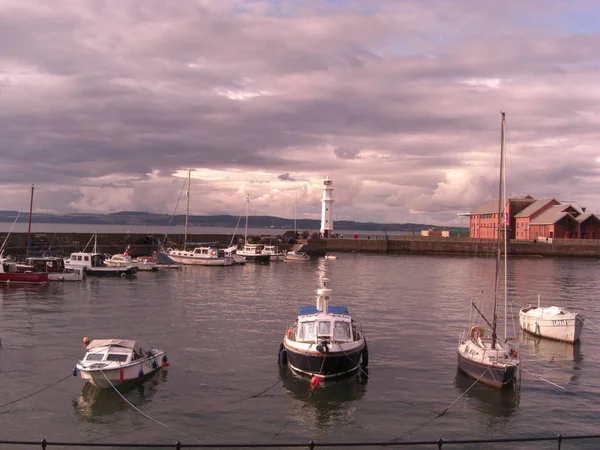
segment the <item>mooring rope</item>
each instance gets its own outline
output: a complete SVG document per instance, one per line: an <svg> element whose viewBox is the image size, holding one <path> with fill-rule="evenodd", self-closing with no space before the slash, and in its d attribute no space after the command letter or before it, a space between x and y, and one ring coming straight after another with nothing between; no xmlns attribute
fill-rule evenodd
<svg viewBox="0 0 600 450"><path fill-rule="evenodd" d="M109 379L104 372L105 371L100 370L100 371L106 380L116 393L129 405L136 411L146 418L166 428L172 429L176 431L182 435L195 440L199 443L201 443L201 441L194 437L180 430L170 427L162 422L155 419L142 411L134 405L122 395L116 387Z"/></svg>
<svg viewBox="0 0 600 450"><path fill-rule="evenodd" d="M48 389L60 383L68 378L72 377L73 375L71 372L70 374L59 380L40 389L32 393L19 398L1 405L0 406L0 410L6 407L31 397Z"/></svg>

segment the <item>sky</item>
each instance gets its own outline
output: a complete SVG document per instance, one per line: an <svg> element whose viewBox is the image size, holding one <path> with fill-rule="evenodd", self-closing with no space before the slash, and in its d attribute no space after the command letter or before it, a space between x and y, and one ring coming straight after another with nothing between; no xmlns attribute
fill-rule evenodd
<svg viewBox="0 0 600 450"><path fill-rule="evenodd" d="M466 225L458 213L471 212L497 194L500 140L500 111L506 111L507 193L575 202L600 215L600 2L572 1L360 0L1 0L0 11L0 209L29 210L31 184L35 184L34 211L53 213L108 213L126 211L185 214L186 173L191 169L190 215L243 214L249 194L249 214L304 218L320 218L323 179L333 179L334 219L384 223L422 223L453 226Z"/></svg>

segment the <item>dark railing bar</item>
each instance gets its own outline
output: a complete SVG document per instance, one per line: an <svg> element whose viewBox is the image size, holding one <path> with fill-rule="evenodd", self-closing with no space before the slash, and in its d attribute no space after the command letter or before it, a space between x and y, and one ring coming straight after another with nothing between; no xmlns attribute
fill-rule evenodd
<svg viewBox="0 0 600 450"><path fill-rule="evenodd" d="M430 446L435 445L440 449L445 445L450 445L494 443L539 442L557 441L560 450L562 441L569 440L600 439L600 434L567 436L559 434L551 437L547 436L503 438L444 440L440 438L436 440L410 441L357 442L323 442L319 443L311 440L307 443L276 443L254 444L183 444L179 441L170 444L166 443L143 444L127 443L72 442L51 442L44 439L40 441L0 440L0 445L10 445L41 446L44 450L49 446L90 447L145 448L173 448L177 449L186 448L308 448L312 450L318 447L383 447Z"/></svg>

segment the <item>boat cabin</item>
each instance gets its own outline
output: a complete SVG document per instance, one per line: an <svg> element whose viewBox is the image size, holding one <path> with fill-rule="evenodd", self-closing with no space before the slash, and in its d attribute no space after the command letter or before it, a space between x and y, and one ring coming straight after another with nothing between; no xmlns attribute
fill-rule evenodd
<svg viewBox="0 0 600 450"><path fill-rule="evenodd" d="M27 257L26 261L28 265L32 266L34 272L63 273L65 269L64 259L59 257Z"/></svg>
<svg viewBox="0 0 600 450"><path fill-rule="evenodd" d="M339 343L352 342L356 340L358 333L346 307L340 306L329 306L326 314L318 312L315 307L302 307L297 322L294 327L293 334L296 342L315 343L325 340L335 343Z"/></svg>
<svg viewBox="0 0 600 450"><path fill-rule="evenodd" d="M106 267L104 262L106 259L106 255L99 253L90 253L78 252L71 254L67 263L70 267Z"/></svg>
<svg viewBox="0 0 600 450"><path fill-rule="evenodd" d="M91 341L87 348L83 361L88 362L96 361L100 364L106 365L112 362L126 364L148 356L152 354L151 349L144 344L137 341L111 339L113 340L95 340Z"/></svg>

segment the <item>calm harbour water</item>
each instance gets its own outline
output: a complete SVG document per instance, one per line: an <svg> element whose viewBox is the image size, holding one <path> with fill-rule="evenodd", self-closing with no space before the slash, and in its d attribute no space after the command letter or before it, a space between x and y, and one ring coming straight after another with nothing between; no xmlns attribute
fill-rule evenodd
<svg viewBox="0 0 600 450"><path fill-rule="evenodd" d="M597 433L597 414L600 395L600 343L597 334L585 327L579 346L524 337L516 324L524 370L520 392L502 392L476 385L441 417L435 418L471 387L471 381L456 372L456 351L459 334L468 326L470 301L477 295L492 295L494 260L486 258L443 256L340 254L338 260L315 258L305 263L278 263L225 267L196 267L139 274L133 279L88 279L80 283L54 283L44 287L0 287L0 405L20 398L68 376L78 358L83 355L82 337L139 339L167 351L171 366L123 395L141 411L162 424L153 422L129 406L114 392L91 389L78 377L71 377L32 397L0 409L0 439L104 442L265 443L413 440L570 435ZM329 277L335 304L344 304L362 325L370 346L369 381L362 384L354 379L327 384L310 394L309 382L278 370L276 349L301 305L313 304L320 275ZM595 325L600 319L595 300L599 290L598 261L591 259L514 258L509 265L509 287L517 316L517 306L536 303L539 292L543 303L579 309ZM599 448L600 441L563 442L563 448ZM553 443L507 445L499 448L556 448Z"/></svg>

